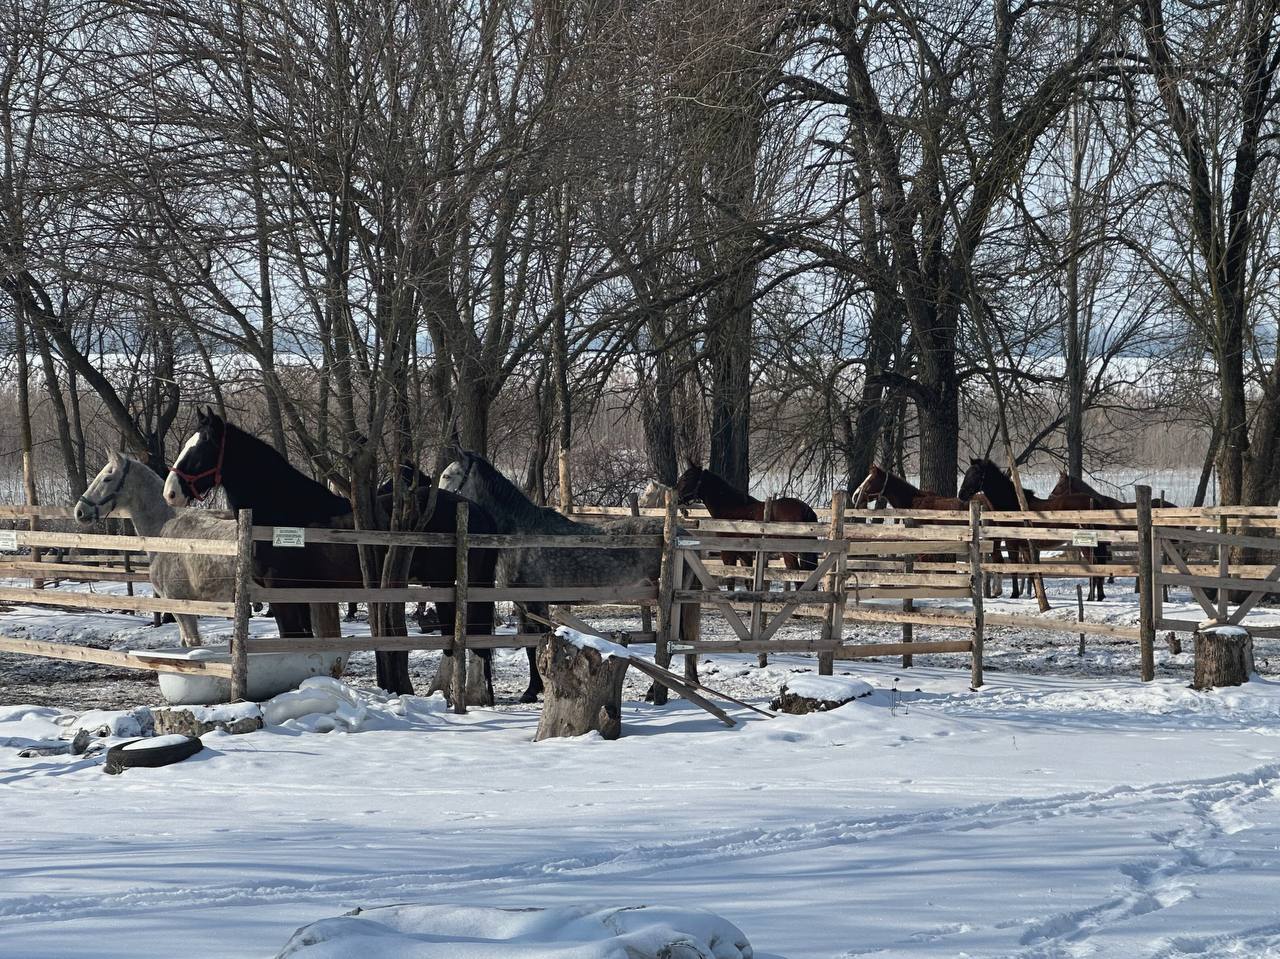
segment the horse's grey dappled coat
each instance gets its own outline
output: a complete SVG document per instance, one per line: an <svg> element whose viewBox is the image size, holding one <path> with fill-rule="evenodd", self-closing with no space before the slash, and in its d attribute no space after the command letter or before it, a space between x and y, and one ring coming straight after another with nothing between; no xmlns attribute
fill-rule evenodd
<svg viewBox="0 0 1280 959"><path fill-rule="evenodd" d="M550 508L538 506L484 458L468 450L464 452L440 474L439 485L478 504L494 518L500 534L588 535L599 534L662 536L664 519L653 517L626 517L595 525L575 521ZM624 587L657 584L660 577L662 546L646 548L530 547L500 549L496 577L498 586L541 586ZM530 647L530 686L522 699L532 701L543 687L536 669L536 651ZM531 612L546 617L548 603L527 601L523 605Z"/></svg>
<svg viewBox="0 0 1280 959"><path fill-rule="evenodd" d="M484 458L465 450L460 458L442 472L439 486L466 497L491 513L503 534L530 533L556 535L588 535L601 534L662 536L664 521L656 517L626 517L594 525L575 521L550 508L538 506ZM658 582L663 550L658 546L650 548L605 549L582 547L526 547L502 549L498 563L499 585L540 586L632 586Z"/></svg>
<svg viewBox="0 0 1280 959"><path fill-rule="evenodd" d="M107 517L116 507L129 511L136 532L141 536L236 541L237 523L200 511L189 511L180 515L166 503L163 493L164 481L144 464L123 454L112 452L107 462L75 506L75 518L85 526ZM151 582L157 595L163 598L224 602L234 601L235 558L230 556L209 556L197 554L149 553ZM196 615L175 613L183 646L198 646L202 644Z"/></svg>

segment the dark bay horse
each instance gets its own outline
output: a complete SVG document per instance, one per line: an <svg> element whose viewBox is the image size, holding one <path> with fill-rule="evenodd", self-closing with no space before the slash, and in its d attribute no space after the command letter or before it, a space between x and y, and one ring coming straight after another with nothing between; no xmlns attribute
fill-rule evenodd
<svg viewBox="0 0 1280 959"><path fill-rule="evenodd" d="M818 518L814 510L803 501L792 497L777 497L765 502L738 490L718 475L692 463L678 479L674 487L678 501L682 505L700 500L714 519L764 522L767 504L770 522L816 523ZM817 554L782 553L782 559L786 568L793 570L812 570L817 568ZM722 552L721 561L728 566L752 566L754 553Z"/></svg>
<svg viewBox="0 0 1280 959"><path fill-rule="evenodd" d="M582 523L569 518L551 508L538 506L484 457L472 451L457 450L457 458L440 474L440 488L468 497L492 516L502 534L540 534L558 536L609 533L624 535L663 535L664 519L652 517L630 517L597 524ZM500 551L497 573L499 586L623 587L658 584L662 552L661 547L639 548L539 547L512 547ZM521 701L533 702L544 687L537 669L537 649L529 646L530 684ZM530 601L522 604L529 613L548 618L548 602ZM545 632L543 625L531 622L521 631Z"/></svg>
<svg viewBox="0 0 1280 959"><path fill-rule="evenodd" d="M216 486L222 486L232 510L253 509L255 525L353 528L353 511L350 501L296 470L271 446L222 419L211 409L198 413L197 429L178 457L165 484L165 499L173 506L204 497ZM254 576L267 587L300 588L365 588L356 546L312 543L304 548L274 547L270 542L254 544ZM407 582L428 586L451 587L455 580L455 557L453 547L415 548ZM420 507L426 509L433 494L437 496L435 508L423 527L424 532L454 533L458 496L429 487L417 489ZM408 677L407 652L377 652L379 685L392 692L413 692ZM489 548L471 550L468 559L469 583L481 588L493 586L497 551ZM484 662L483 689L480 674L468 682L467 699L492 704L491 650L476 650ZM490 634L493 627L493 603L467 603L467 633ZM474 533L494 533L497 527L484 509L470 506L468 530ZM295 604L271 604L285 615L280 630L299 628ZM339 636L337 604L325 604L325 632L329 636ZM446 629L454 622L454 603L436 604ZM389 515L390 497L379 497L378 505L383 516Z"/></svg>
<svg viewBox="0 0 1280 959"><path fill-rule="evenodd" d="M995 509L1003 511L1017 511L1021 509L1014 483L1002 469L989 459L974 458L966 472L959 491L960 498L966 500L978 493L984 493ZM1089 494L1071 493L1043 499L1024 486L1023 492L1030 511L1083 510L1097 510L1106 508ZM1086 562L1107 561L1110 555L1104 543L1096 547L1080 547ZM1105 600L1104 576L1093 576L1088 578L1090 583L1088 600ZM1017 551L1030 561L1031 543L1013 539L1012 535L1006 542L1018 543ZM1014 577L1013 597L1018 598L1018 578ZM1069 543L1054 544L1043 544L1040 548L1056 548Z"/></svg>

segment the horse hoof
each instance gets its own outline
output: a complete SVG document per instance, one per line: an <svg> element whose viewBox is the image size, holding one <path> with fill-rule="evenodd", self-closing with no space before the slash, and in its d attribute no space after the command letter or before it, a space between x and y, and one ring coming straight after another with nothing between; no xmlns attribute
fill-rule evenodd
<svg viewBox="0 0 1280 959"><path fill-rule="evenodd" d="M535 691L527 690L520 697L519 702L523 704L530 704L538 702L538 695Z"/></svg>

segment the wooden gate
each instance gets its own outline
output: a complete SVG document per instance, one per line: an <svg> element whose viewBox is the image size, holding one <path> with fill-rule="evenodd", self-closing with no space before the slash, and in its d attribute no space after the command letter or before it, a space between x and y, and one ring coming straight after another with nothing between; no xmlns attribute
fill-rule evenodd
<svg viewBox="0 0 1280 959"><path fill-rule="evenodd" d="M1153 599L1155 628L1183 631L1192 631L1214 625L1238 625L1265 596L1280 592L1280 562L1232 563L1231 552L1235 549L1275 554L1280 551L1280 539L1225 532L1225 521L1218 532L1158 526L1152 530L1155 585ZM1163 586L1187 587L1207 618L1200 622L1165 618L1163 608ZM1250 626L1250 633L1261 636L1280 636L1280 627ZM1232 607L1232 593L1243 593ZM1203 553L1207 550L1210 556L1195 556L1193 551Z"/></svg>

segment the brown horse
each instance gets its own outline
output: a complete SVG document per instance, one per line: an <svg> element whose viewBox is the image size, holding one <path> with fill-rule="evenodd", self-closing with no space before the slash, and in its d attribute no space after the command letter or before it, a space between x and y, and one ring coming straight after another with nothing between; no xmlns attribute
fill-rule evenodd
<svg viewBox="0 0 1280 959"><path fill-rule="evenodd" d="M851 508L860 509L867 502L879 499L885 500L895 509L968 511L968 502L954 497L945 497L931 491L920 490L902 478L873 464L865 480L854 492L851 498ZM992 508L990 502L984 495L978 494L978 498L985 508Z"/></svg>
<svg viewBox="0 0 1280 959"><path fill-rule="evenodd" d="M960 498L966 499L981 492L1001 511L1021 511L1014 483L1004 471L989 459L972 459L959 491ZM1089 494L1072 493L1042 498L1024 486L1023 492L1029 511L1098 510L1108 508ZM1082 556L1086 562L1092 563L1097 559L1105 562L1110 557L1105 543L1095 548L1081 547ZM1105 600L1104 576L1093 576L1089 579L1090 585L1088 600ZM1006 548L1010 542L1017 543L1016 552L1030 562L1031 545L1028 541L1006 540ZM1013 598L1020 596L1018 578L1014 576ZM1054 548L1071 544L1042 544L1040 548Z"/></svg>
<svg viewBox="0 0 1280 959"><path fill-rule="evenodd" d="M766 503L736 489L721 477L692 463L679 478L674 487L679 504L701 501L713 518L726 520L765 521ZM817 515L811 507L799 499L788 497L776 497L769 501L769 522L816 523ZM785 566L792 570L812 570L817 568L817 555L812 553L799 554L783 552L782 557ZM741 565L745 567L752 565L753 553L722 552L721 559L726 566Z"/></svg>
<svg viewBox="0 0 1280 959"><path fill-rule="evenodd" d="M1060 471L1058 480L1051 492L1051 496L1071 494L1086 494L1091 496L1105 507L1115 509L1136 509L1136 502L1126 502L1114 497L1101 493L1082 480L1072 478L1066 471ZM1151 504L1153 508L1176 508L1177 504L1160 497L1152 497ZM1134 593L1139 592L1139 584L1135 576ZM1108 582L1114 583L1114 573L1108 577ZM1168 590L1165 586L1166 599Z"/></svg>
<svg viewBox="0 0 1280 959"><path fill-rule="evenodd" d="M1117 509L1136 509L1136 502L1126 502L1114 497L1101 493L1082 480L1072 478L1065 471L1061 471L1056 484L1051 492L1050 497L1071 494L1084 494L1092 497L1106 508ZM1159 497L1153 497L1151 502L1152 508L1176 508L1177 504Z"/></svg>
<svg viewBox="0 0 1280 959"><path fill-rule="evenodd" d="M895 474L873 464L867 476L851 497L851 508L862 509L866 503L879 499L886 501L894 509L965 511L969 509L968 503L953 497L945 497L931 491L922 491ZM954 554L918 554L917 559L923 562L951 563L955 561ZM975 497L987 509L992 508L990 501L979 492ZM937 521L941 525L945 525L945 521Z"/></svg>

